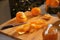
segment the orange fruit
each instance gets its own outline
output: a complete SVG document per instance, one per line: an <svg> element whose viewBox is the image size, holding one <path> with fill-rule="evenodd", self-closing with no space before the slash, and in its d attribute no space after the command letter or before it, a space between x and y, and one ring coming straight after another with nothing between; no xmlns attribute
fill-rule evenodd
<svg viewBox="0 0 60 40"><path fill-rule="evenodd" d="M17 32L20 34L23 34L29 31L30 29L30 28L29 24L24 24L24 25L19 28L18 28Z"/></svg>
<svg viewBox="0 0 60 40"><path fill-rule="evenodd" d="M19 27L16 28L16 33L20 34L24 34L25 32L23 30L23 26Z"/></svg>
<svg viewBox="0 0 60 40"><path fill-rule="evenodd" d="M23 28L24 32L28 32L30 29L30 25L29 24L25 24L23 27L25 28Z"/></svg>
<svg viewBox="0 0 60 40"><path fill-rule="evenodd" d="M46 4L47 6L50 5L51 1L52 0L46 0Z"/></svg>
<svg viewBox="0 0 60 40"><path fill-rule="evenodd" d="M30 11L26 11L25 14L27 17L32 17L32 13Z"/></svg>
<svg viewBox="0 0 60 40"><path fill-rule="evenodd" d="M31 28L32 27L36 29L39 29L45 26L46 25L46 21L41 19L42 20L38 20L34 22L31 22L30 26L31 24Z"/></svg>
<svg viewBox="0 0 60 40"><path fill-rule="evenodd" d="M17 12L16 14L16 18L17 22L26 22L27 20L27 19L26 15L22 12Z"/></svg>
<svg viewBox="0 0 60 40"><path fill-rule="evenodd" d="M37 16L37 15L41 14L41 9L39 7L35 7L33 8L32 8L31 12L33 16Z"/></svg>
<svg viewBox="0 0 60 40"><path fill-rule="evenodd" d="M57 0L46 0L46 6L57 7L59 5L59 1Z"/></svg>
<svg viewBox="0 0 60 40"><path fill-rule="evenodd" d="M58 7L59 5L59 1L57 0L52 0L51 2L51 6L54 7Z"/></svg>
<svg viewBox="0 0 60 40"><path fill-rule="evenodd" d="M34 29L39 29L40 27L41 26L36 23L31 23L31 27L36 28Z"/></svg>

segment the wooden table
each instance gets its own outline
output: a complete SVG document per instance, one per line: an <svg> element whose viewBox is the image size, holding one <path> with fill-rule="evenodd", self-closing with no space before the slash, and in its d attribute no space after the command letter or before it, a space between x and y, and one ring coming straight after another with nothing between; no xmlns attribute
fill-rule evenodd
<svg viewBox="0 0 60 40"><path fill-rule="evenodd" d="M18 35L14 32L16 32L15 28L17 28L17 26L15 27L3 30L1 30L1 32L10 36L12 36L19 39L26 40L43 40L42 34L44 29L43 28L39 30L32 33L27 33L22 35ZM47 21L48 24L53 23L59 20L60 19L56 17L52 17L49 21ZM33 18L32 18L27 21L27 23L31 22L33 20L37 20L41 18L42 17L38 16ZM60 33L59 32L59 37L60 37ZM60 40L60 38L57 38L59 39ZM19 25L18 27L20 27ZM3 25L3 24L2 23L2 25ZM21 26L22 26L22 25L21 24Z"/></svg>

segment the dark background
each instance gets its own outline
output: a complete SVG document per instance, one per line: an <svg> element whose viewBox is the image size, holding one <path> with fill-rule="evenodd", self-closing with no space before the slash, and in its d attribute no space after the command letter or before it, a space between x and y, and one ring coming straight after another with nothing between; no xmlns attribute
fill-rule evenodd
<svg viewBox="0 0 60 40"><path fill-rule="evenodd" d="M38 7L42 5L45 1L46 0L22 0L24 1L20 0L9 0L10 10L11 14L11 18L15 17L16 12L21 11L25 11L29 10L29 7L30 9L34 7Z"/></svg>

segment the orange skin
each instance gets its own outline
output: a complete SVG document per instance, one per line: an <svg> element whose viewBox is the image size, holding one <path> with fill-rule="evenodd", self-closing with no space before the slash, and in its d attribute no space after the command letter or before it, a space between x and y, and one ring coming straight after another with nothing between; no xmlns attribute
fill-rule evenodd
<svg viewBox="0 0 60 40"><path fill-rule="evenodd" d="M45 27L47 24L45 20L37 20L39 21L32 22L30 23L31 27L36 28L34 29L39 29Z"/></svg>
<svg viewBox="0 0 60 40"><path fill-rule="evenodd" d="M59 5L59 1L57 0L46 0L46 6L48 6L57 7Z"/></svg>
<svg viewBox="0 0 60 40"><path fill-rule="evenodd" d="M49 14L44 14L46 15L42 16L43 19L48 21L52 16Z"/></svg>
<svg viewBox="0 0 60 40"><path fill-rule="evenodd" d="M17 12L16 14L16 18L17 22L22 23L27 21L27 18L23 12Z"/></svg>
<svg viewBox="0 0 60 40"><path fill-rule="evenodd" d="M32 22L28 24L25 24L20 27L16 28L18 35L20 31L20 33L23 32L25 32L21 34L27 33L31 33L38 30L38 29L46 27L46 25L47 25L45 20L38 20L33 22Z"/></svg>
<svg viewBox="0 0 60 40"><path fill-rule="evenodd" d="M33 7L31 11L32 15L32 16L36 16L40 14L41 14L41 9L38 7L34 7L34 9Z"/></svg>
<svg viewBox="0 0 60 40"><path fill-rule="evenodd" d="M25 28L23 28L24 32L28 32L30 29L30 28L29 24L25 24L23 27Z"/></svg>
<svg viewBox="0 0 60 40"><path fill-rule="evenodd" d="M18 28L17 29L18 34L20 32L22 32L27 33L30 29L30 28L29 24L24 24L24 25Z"/></svg>
<svg viewBox="0 0 60 40"><path fill-rule="evenodd" d="M46 0L46 5L50 5L50 1L52 0Z"/></svg>

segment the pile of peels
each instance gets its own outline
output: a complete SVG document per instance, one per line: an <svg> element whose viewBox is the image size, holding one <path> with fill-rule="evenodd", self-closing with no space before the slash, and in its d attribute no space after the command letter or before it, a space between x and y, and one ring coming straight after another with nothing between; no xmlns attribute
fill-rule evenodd
<svg viewBox="0 0 60 40"><path fill-rule="evenodd" d="M36 21L35 21L25 24L24 25L19 27L18 29L17 27L17 33L20 34L29 33L33 33L33 32L45 27L47 27L47 25L46 20L40 19Z"/></svg>
<svg viewBox="0 0 60 40"><path fill-rule="evenodd" d="M47 21L45 20L49 20L51 17L51 15L47 14L45 14L41 17L43 18L35 21L33 19L32 22L27 23L22 26L20 26L17 28L16 29L18 34L31 33L45 27L47 27ZM31 11L21 12L17 12L16 17L17 22L22 23L26 22L28 19L28 17L34 17L40 15L41 15L41 9L38 7L34 7L34 9L33 7Z"/></svg>

